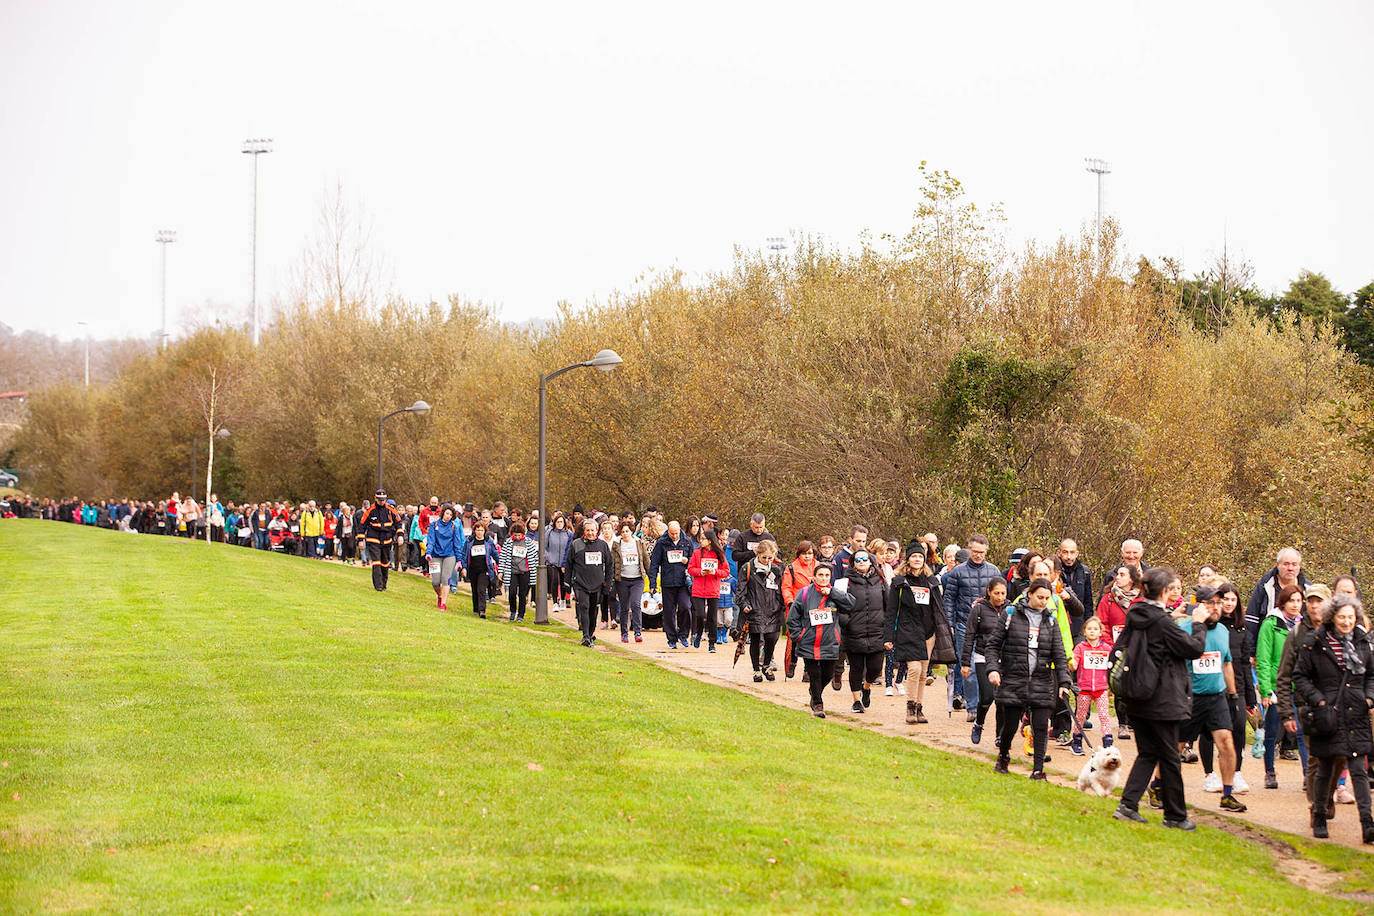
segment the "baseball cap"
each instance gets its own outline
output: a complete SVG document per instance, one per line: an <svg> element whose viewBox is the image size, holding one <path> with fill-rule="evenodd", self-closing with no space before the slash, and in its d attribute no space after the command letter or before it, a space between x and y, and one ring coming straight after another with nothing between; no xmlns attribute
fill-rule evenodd
<svg viewBox="0 0 1374 916"><path fill-rule="evenodd" d="M1331 599L1332 593L1329 587L1322 583L1312 583L1307 586L1305 592L1305 598L1319 598L1325 601Z"/></svg>

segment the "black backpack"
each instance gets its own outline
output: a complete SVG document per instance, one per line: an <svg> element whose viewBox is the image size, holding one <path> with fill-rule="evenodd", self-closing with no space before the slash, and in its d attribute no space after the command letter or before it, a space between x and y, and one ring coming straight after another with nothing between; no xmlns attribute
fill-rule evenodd
<svg viewBox="0 0 1374 916"><path fill-rule="evenodd" d="M1145 630L1128 629L1123 632L1123 639L1112 648L1112 664L1109 675L1109 684L1114 695L1126 701L1142 701L1153 697L1159 686L1159 665L1148 653L1148 638Z"/></svg>

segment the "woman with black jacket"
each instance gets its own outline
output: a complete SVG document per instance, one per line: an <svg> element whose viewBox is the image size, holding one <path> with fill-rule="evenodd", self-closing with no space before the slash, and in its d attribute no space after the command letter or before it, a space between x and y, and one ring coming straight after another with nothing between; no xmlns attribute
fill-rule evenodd
<svg viewBox="0 0 1374 916"><path fill-rule="evenodd" d="M874 563L874 555L865 550L860 550L854 555L848 581L848 591L854 601L842 631L843 647L849 661L849 682L854 701L851 711L862 714L870 704L872 685L881 677L885 653L884 623L887 588L884 579Z"/></svg>
<svg viewBox="0 0 1374 916"><path fill-rule="evenodd" d="M772 668L773 655L786 614L781 586L785 568L776 559L776 542L770 539L760 541L752 558L741 571L738 577L744 581L735 600L741 611L741 626L747 622L749 629L749 649L754 681L775 680Z"/></svg>
<svg viewBox="0 0 1374 916"><path fill-rule="evenodd" d="M1336 594L1323 608L1322 626L1304 637L1294 664L1294 688L1308 703L1313 720L1308 723L1307 737L1310 755L1319 759L1314 797L1321 801L1311 804L1311 825L1314 838L1328 837L1326 803L1332 781L1347 765L1361 820L1363 843L1374 843L1374 820L1372 816L1366 757L1374 750L1374 735L1371 731L1370 709L1374 709L1374 656L1367 633L1357 628L1363 609L1358 597Z"/></svg>
<svg viewBox="0 0 1374 916"><path fill-rule="evenodd" d="M1033 743L1033 766L1030 779L1046 780L1043 769L1050 717L1060 698L1067 700L1072 694L1068 662L1055 614L1048 607L1053 591L1048 579L1033 579L1001 626L993 628L986 649L987 680L995 689L999 708L998 755L994 772L1007 774L1011 745L1023 716L1029 713Z"/></svg>
<svg viewBox="0 0 1374 916"><path fill-rule="evenodd" d="M1245 607L1235 586L1227 581L1216 589L1214 598L1221 606L1221 623L1228 628L1234 679L1239 694L1231 704L1232 732L1236 755L1234 785L1236 793L1248 791L1248 786L1240 775L1246 746L1247 710L1257 708L1259 704L1250 662L1252 654L1244 618ZM1214 745L1210 731L1204 730L1198 740L1198 750L1204 773L1204 791L1221 791L1220 777L1213 777Z"/></svg>
<svg viewBox="0 0 1374 916"><path fill-rule="evenodd" d="M1157 675L1150 698L1125 703L1137 745L1137 757L1125 784L1114 818L1146 824L1137 806L1157 767L1165 816L1163 826L1191 831L1196 827L1187 817L1178 738L1180 724L1190 718L1192 703L1191 674L1186 661L1199 658L1204 650L1210 609L1204 604L1194 607L1192 633L1184 632L1168 609L1182 598L1182 583L1171 568L1157 567L1148 570L1142 578L1141 597L1127 611L1125 626L1116 645L1129 653L1134 640L1145 640L1145 649Z"/></svg>
<svg viewBox="0 0 1374 916"><path fill-rule="evenodd" d="M1008 584L998 576L987 583L984 596L975 602L966 623L960 663L962 676L966 679L976 672L979 688L976 716L971 735L972 744L980 743L988 708L994 704L996 692L988 677L986 658L987 647L995 631L1004 627L1007 611ZM1000 713L999 709L995 733L1000 734Z"/></svg>
<svg viewBox="0 0 1374 916"><path fill-rule="evenodd" d="M907 698L906 724L922 724L927 722L923 709L923 695L930 663L953 664L956 660L952 632L945 614L939 580L926 564L924 545L914 540L906 548L907 559L898 567L889 587L885 623L886 647L892 651L897 665L907 672L906 682L916 684L916 698Z"/></svg>

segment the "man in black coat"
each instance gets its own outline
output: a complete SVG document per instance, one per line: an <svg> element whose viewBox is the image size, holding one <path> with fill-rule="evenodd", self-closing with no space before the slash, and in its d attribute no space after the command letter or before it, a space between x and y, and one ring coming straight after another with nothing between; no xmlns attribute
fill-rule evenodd
<svg viewBox="0 0 1374 916"><path fill-rule="evenodd" d="M613 583L613 567L610 547L597 536L597 525L594 520L588 519L583 522L582 537L572 542L569 548L567 575L572 586L584 647L594 647L599 606Z"/></svg>
<svg viewBox="0 0 1374 916"><path fill-rule="evenodd" d="M1070 615L1069 620L1072 633L1072 641L1076 644L1080 639L1083 622L1094 613L1097 597L1093 594L1091 569L1080 559L1079 547L1073 538L1064 538L1059 545L1058 556L1061 563L1061 580L1074 594L1082 604L1084 611L1082 615L1076 616Z"/></svg>

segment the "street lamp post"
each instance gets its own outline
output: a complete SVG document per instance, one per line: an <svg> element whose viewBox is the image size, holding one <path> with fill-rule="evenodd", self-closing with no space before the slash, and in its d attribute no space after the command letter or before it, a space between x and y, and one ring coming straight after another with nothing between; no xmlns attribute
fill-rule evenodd
<svg viewBox="0 0 1374 916"><path fill-rule="evenodd" d="M548 563L546 544L546 415L545 408L547 383L561 375L577 368L594 367L608 373L624 361L614 350L602 349L590 360L570 365L548 374L540 373L538 396L538 493L539 515L537 527L538 563L535 587L535 623L545 625L549 623L547 603L547 583L545 567Z"/></svg>
<svg viewBox="0 0 1374 916"><path fill-rule="evenodd" d="M167 245L176 241L176 232L171 230L159 230L155 237L155 241L160 245L161 251L161 331L158 344L159 352L165 348L167 341L166 271L167 255Z"/></svg>
<svg viewBox="0 0 1374 916"><path fill-rule="evenodd" d="M251 333L253 346L258 347L260 336L260 325L259 312L256 296L256 259L258 216L258 162L260 155L272 152L272 139L249 139L244 141L241 153L252 155L254 167L253 174L253 213L251 302L252 318Z"/></svg>
<svg viewBox="0 0 1374 916"><path fill-rule="evenodd" d="M420 416L427 415L431 409L430 405L423 400L418 400L410 406L379 417L377 442L378 442L378 478L377 490L383 489L383 422L389 418L404 413L413 413Z"/></svg>

